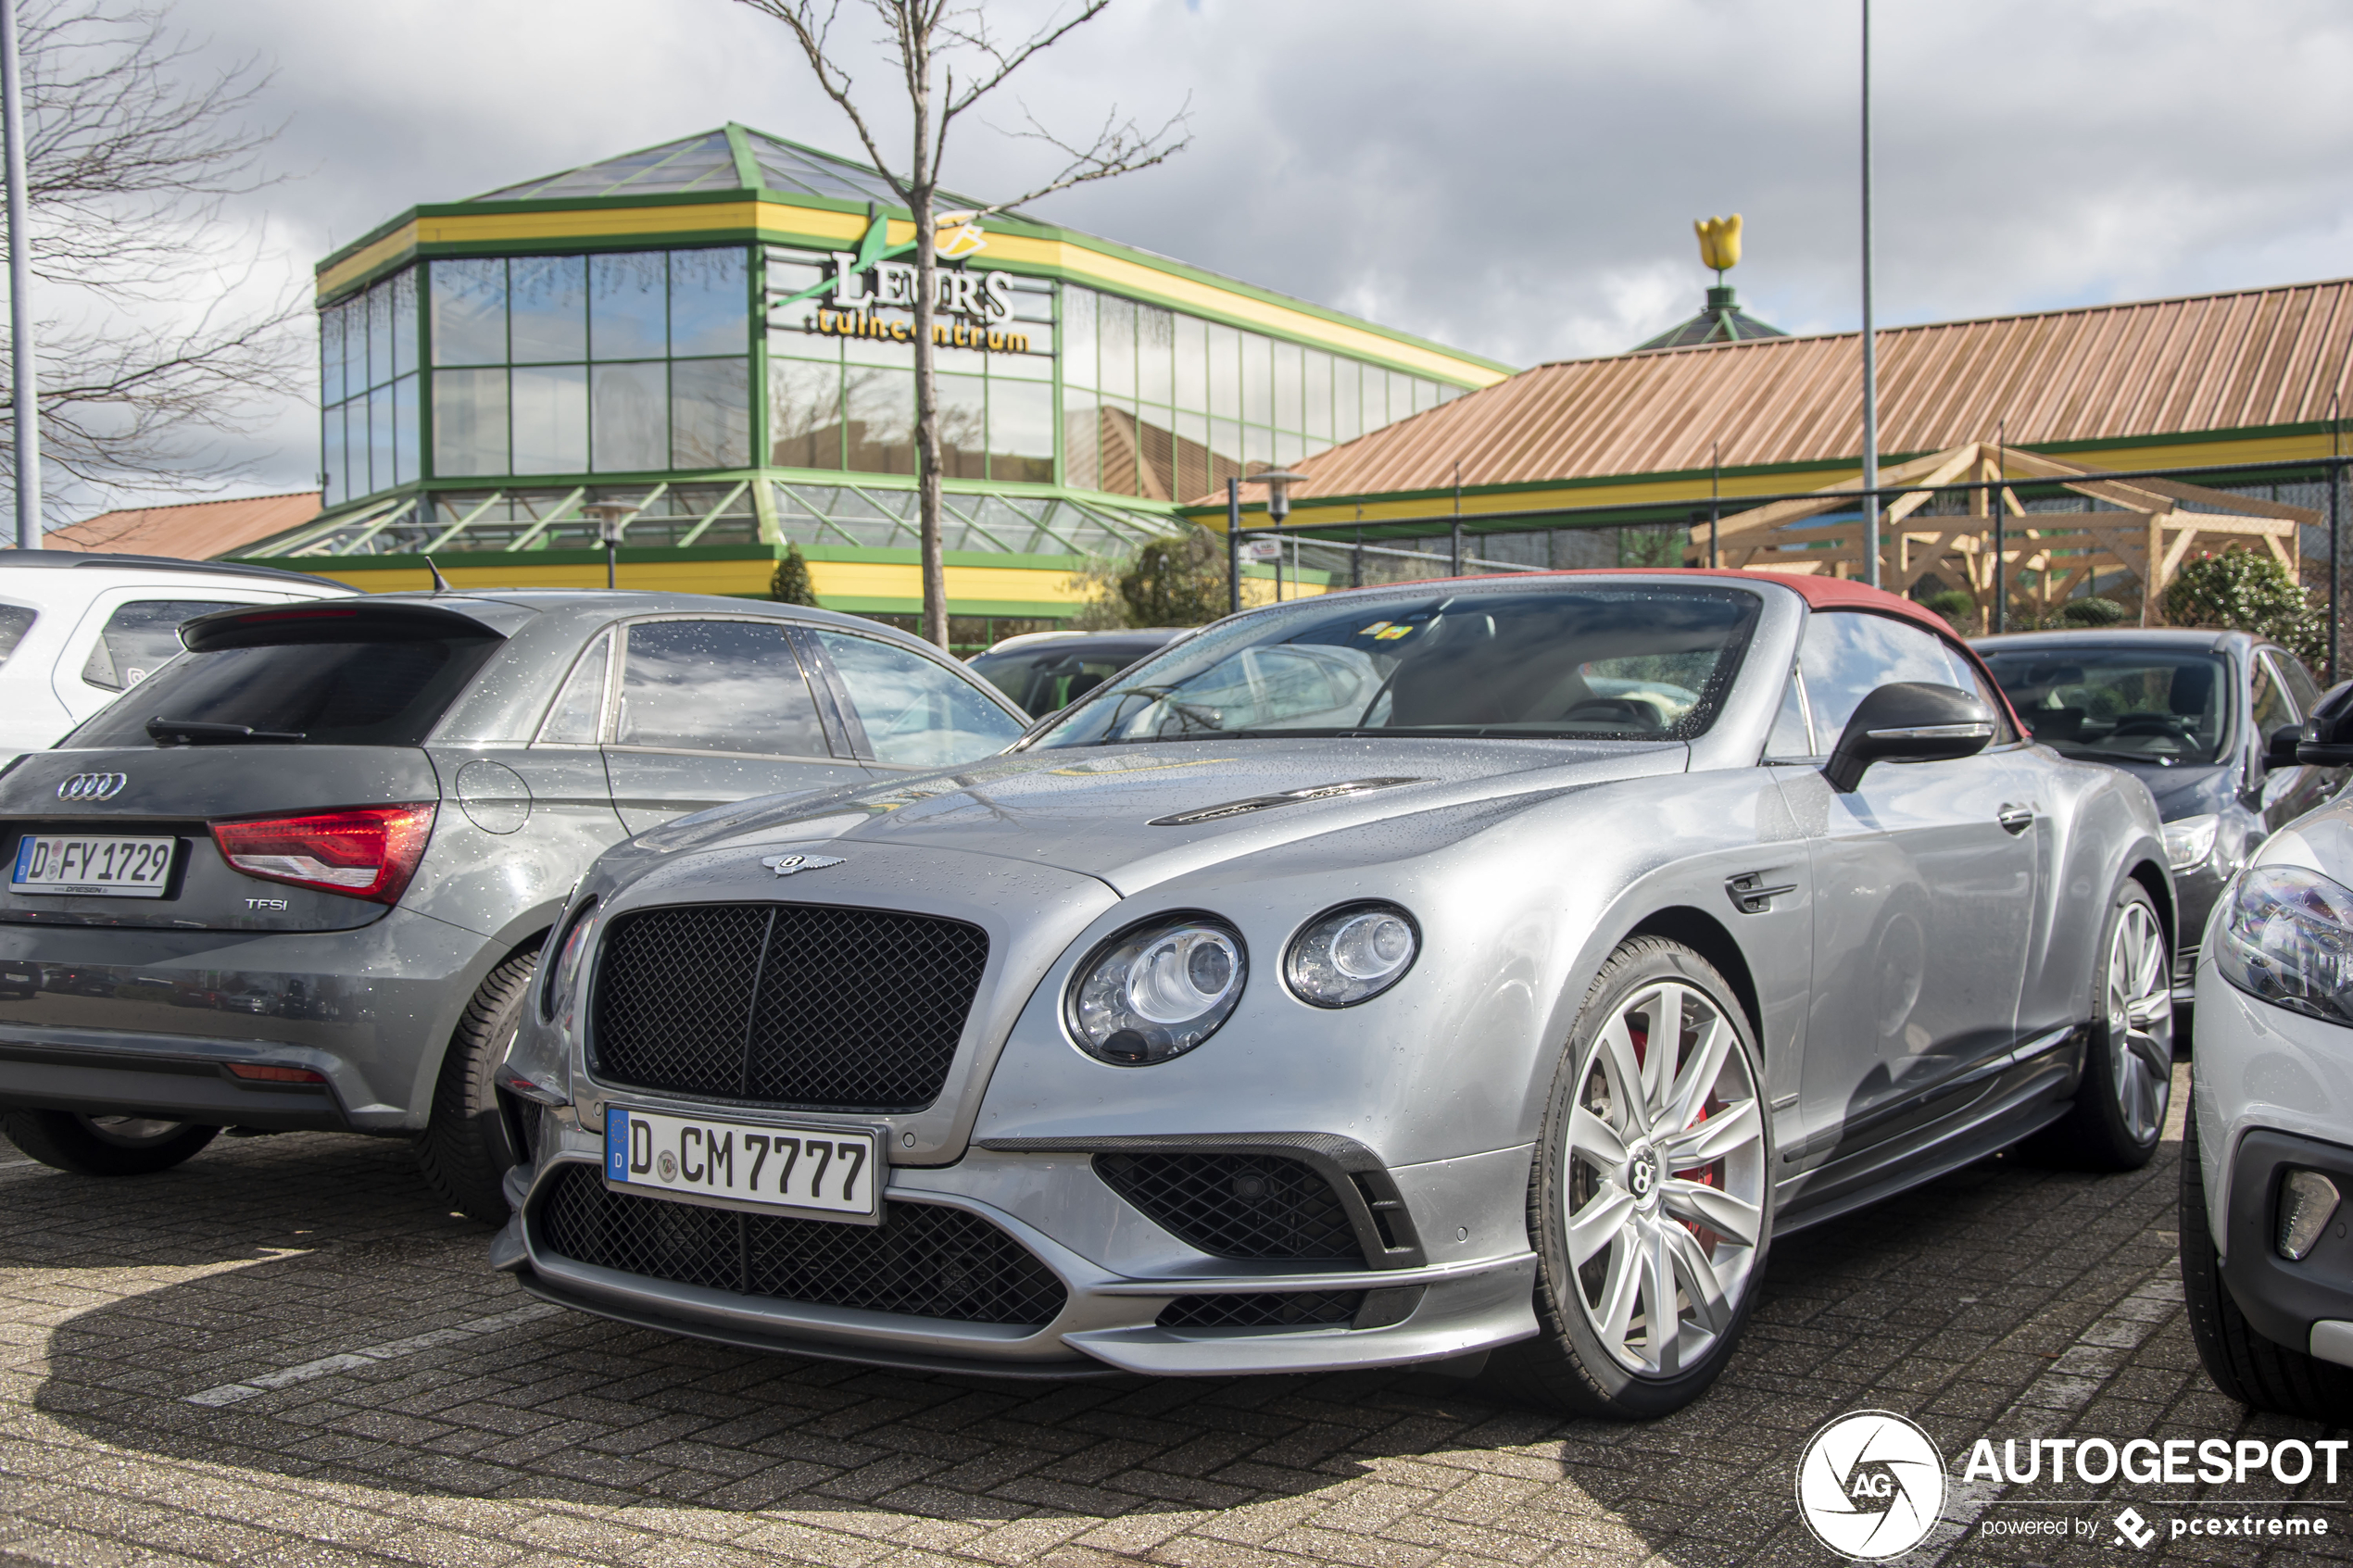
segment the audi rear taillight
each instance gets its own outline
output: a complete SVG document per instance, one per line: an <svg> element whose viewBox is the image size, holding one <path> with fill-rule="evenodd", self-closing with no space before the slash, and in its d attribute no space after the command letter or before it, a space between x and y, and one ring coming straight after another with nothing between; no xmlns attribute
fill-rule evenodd
<svg viewBox="0 0 2353 1568"><path fill-rule="evenodd" d="M232 867L249 875L390 905L396 902L420 863L434 821L436 805L425 804L361 808L307 815L214 823L210 827L222 856Z"/></svg>

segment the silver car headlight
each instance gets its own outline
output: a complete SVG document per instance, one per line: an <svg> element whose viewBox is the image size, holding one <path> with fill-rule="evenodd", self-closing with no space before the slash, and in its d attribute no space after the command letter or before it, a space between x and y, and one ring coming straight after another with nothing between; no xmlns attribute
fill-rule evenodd
<svg viewBox="0 0 2353 1568"><path fill-rule="evenodd" d="M596 899L592 897L573 910L562 934L554 962L548 967L539 1000L542 1019L560 1023L568 1037L573 1032L573 1012L579 976L589 947L596 923Z"/></svg>
<svg viewBox="0 0 2353 1568"><path fill-rule="evenodd" d="M1302 928L1287 953L1284 972L1292 992L1312 1005L1333 1008L1349 1006L1378 996L1403 978L1418 954L1418 931L1410 914L1394 905L1378 903L1355 905L1324 913Z"/></svg>
<svg viewBox="0 0 2353 1568"><path fill-rule="evenodd" d="M1170 1060L1197 1047L1218 1028L1235 1008L1246 979L1247 959L1239 935L1222 923L1201 915L1170 917L1133 928L1107 941L1080 969L1069 993L1070 1025L1076 1040L1092 1057L1120 1066L1144 1065Z"/></svg>
<svg viewBox="0 0 2353 1568"><path fill-rule="evenodd" d="M2163 834L2171 869L2178 873L2204 864L2213 856L2221 822L2220 815L2209 813L2186 818L2164 824Z"/></svg>
<svg viewBox="0 0 2353 1568"><path fill-rule="evenodd" d="M2353 1025L2353 891L2317 872L2288 865L2262 865L2246 872L2226 890L2223 915L2214 932L2213 955L2217 969L2226 980L2254 997L2287 1010L2339 1024Z"/></svg>

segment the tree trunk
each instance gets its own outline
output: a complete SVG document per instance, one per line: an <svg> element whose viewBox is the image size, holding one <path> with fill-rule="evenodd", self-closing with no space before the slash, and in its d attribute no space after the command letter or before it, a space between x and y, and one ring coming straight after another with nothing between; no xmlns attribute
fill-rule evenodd
<svg viewBox="0 0 2353 1568"><path fill-rule="evenodd" d="M941 459L934 333L937 270L931 194L928 182L915 192L917 280L914 334L915 340L919 531L923 604L923 636L944 650L950 646L943 556Z"/></svg>

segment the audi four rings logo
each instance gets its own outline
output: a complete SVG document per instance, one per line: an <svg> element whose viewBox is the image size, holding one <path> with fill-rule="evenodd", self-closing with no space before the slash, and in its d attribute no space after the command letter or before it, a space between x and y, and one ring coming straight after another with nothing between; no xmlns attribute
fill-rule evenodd
<svg viewBox="0 0 2353 1568"><path fill-rule="evenodd" d="M77 801L107 800L120 793L127 784L127 775L120 772L82 773L68 778L57 786L56 797L61 800Z"/></svg>

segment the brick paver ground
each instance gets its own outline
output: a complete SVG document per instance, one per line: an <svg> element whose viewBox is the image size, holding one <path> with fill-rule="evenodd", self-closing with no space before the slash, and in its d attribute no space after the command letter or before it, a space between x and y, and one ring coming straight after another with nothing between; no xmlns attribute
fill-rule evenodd
<svg viewBox="0 0 2353 1568"><path fill-rule="evenodd" d="M2144 1173L2101 1178L1998 1158L1777 1248L1758 1315L1725 1379L1692 1410L1642 1426L1557 1420L1431 1374L1036 1385L878 1371L722 1349L540 1307L484 1266L485 1233L436 1209L398 1146L319 1135L222 1140L179 1173L145 1181L89 1182L19 1162L0 1165L0 1556L46 1563L570 1564L1282 1564L1816 1563L1829 1561L1795 1514L1793 1468L1808 1435L1830 1416L1874 1406L1911 1414L1939 1441L1957 1480L1945 1524L1909 1561L2340 1561L2353 1554L2353 1485L2073 1488L1957 1484L1975 1438L2322 1436L2310 1424L2248 1415L2215 1394L2198 1368L2181 1310L2175 1259L2176 1143ZM2174 1516L2282 1512L2331 1522L2325 1540L2169 1539ZM2077 1517L2102 1534L2056 1548L1983 1533L1986 1521ZM2128 1501L2160 1532L2146 1553L2108 1543Z"/></svg>

